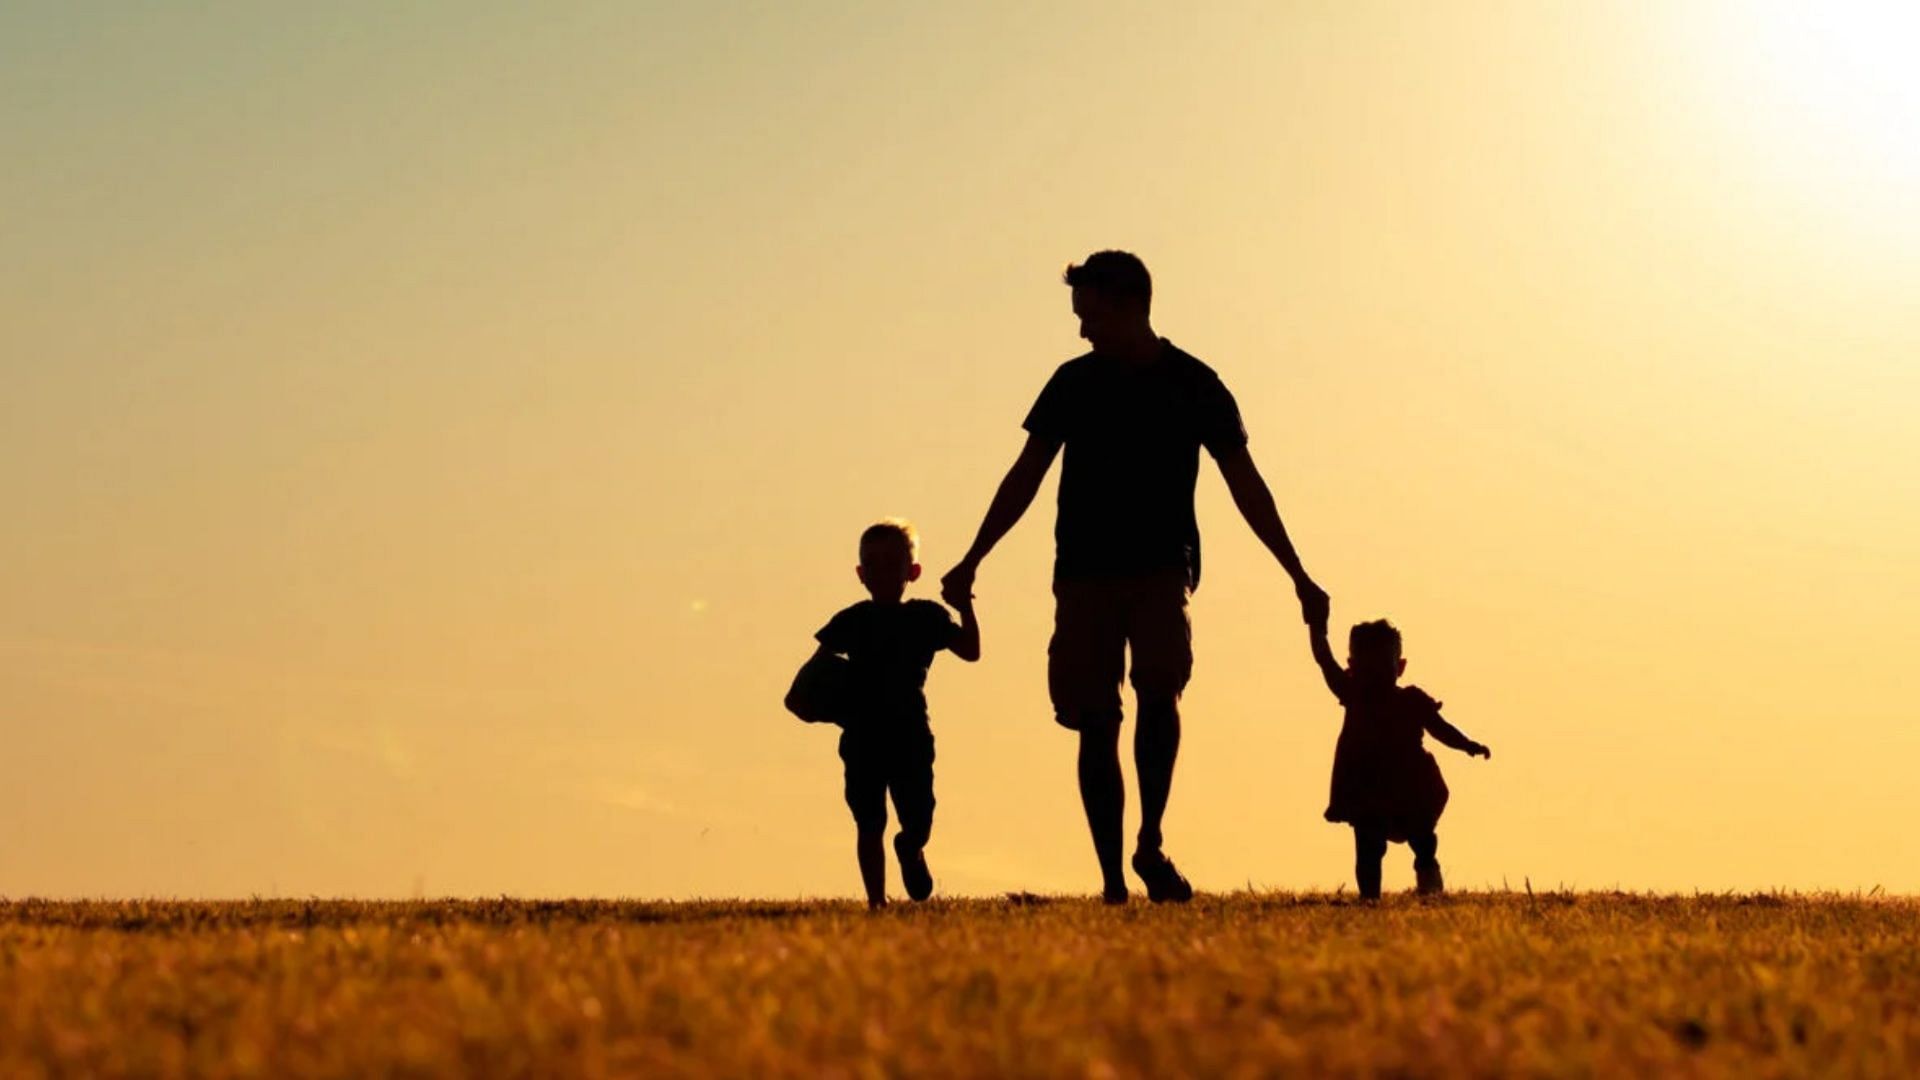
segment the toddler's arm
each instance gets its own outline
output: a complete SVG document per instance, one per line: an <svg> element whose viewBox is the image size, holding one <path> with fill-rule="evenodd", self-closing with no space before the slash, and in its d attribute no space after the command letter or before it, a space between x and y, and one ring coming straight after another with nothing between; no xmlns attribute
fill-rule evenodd
<svg viewBox="0 0 1920 1080"><path fill-rule="evenodd" d="M954 655L960 659L969 662L978 661L981 655L980 631L971 596L963 596L964 603L956 606L960 616L960 625L949 646Z"/></svg>
<svg viewBox="0 0 1920 1080"><path fill-rule="evenodd" d="M1427 719L1425 725L1427 731L1438 741L1447 746L1466 753L1470 756L1477 756L1490 759L1491 753L1490 748L1473 740L1441 716L1436 709Z"/></svg>
<svg viewBox="0 0 1920 1080"><path fill-rule="evenodd" d="M1346 694L1347 674L1334 657L1328 639L1328 623L1323 617L1310 625L1310 643L1313 655L1327 685L1336 698L1344 702Z"/></svg>

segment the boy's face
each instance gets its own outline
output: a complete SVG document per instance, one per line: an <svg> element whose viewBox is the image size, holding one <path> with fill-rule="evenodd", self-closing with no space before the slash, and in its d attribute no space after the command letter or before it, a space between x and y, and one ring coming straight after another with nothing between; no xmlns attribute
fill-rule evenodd
<svg viewBox="0 0 1920 1080"><path fill-rule="evenodd" d="M901 597L907 584L918 579L921 573L921 566L914 561L907 545L896 539L882 538L863 543L860 548L860 564L856 569L857 575L875 601L896 601Z"/></svg>
<svg viewBox="0 0 1920 1080"><path fill-rule="evenodd" d="M1396 652L1384 650L1364 650L1350 653L1348 660L1348 669L1352 677L1363 684L1378 686L1395 684L1405 670L1406 660Z"/></svg>

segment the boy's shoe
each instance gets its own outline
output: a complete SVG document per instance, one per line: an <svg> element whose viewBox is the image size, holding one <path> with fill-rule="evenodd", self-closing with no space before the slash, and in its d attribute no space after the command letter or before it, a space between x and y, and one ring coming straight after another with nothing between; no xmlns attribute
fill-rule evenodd
<svg viewBox="0 0 1920 1080"><path fill-rule="evenodd" d="M1416 894L1424 896L1436 896L1444 894L1445 888L1443 876L1439 865L1435 863L1428 866L1416 866Z"/></svg>
<svg viewBox="0 0 1920 1080"><path fill-rule="evenodd" d="M1135 853L1132 860L1133 869L1146 885L1149 899L1154 903L1169 902L1183 903L1192 900L1193 890L1189 882L1179 872L1170 858L1160 851L1149 852L1142 850Z"/></svg>
<svg viewBox="0 0 1920 1080"><path fill-rule="evenodd" d="M922 849L913 848L904 843L906 834L896 833L893 844L899 864L903 883L909 897L915 901L924 901L930 897L934 888L934 883Z"/></svg>

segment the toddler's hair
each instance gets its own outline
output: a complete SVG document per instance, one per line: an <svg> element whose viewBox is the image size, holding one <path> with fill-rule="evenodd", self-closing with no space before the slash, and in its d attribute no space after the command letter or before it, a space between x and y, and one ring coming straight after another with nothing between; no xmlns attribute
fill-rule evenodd
<svg viewBox="0 0 1920 1080"><path fill-rule="evenodd" d="M1397 660L1401 656L1402 639L1399 631L1388 620L1380 619L1357 624L1351 628L1349 639L1349 652L1354 655L1382 656Z"/></svg>
<svg viewBox="0 0 1920 1080"><path fill-rule="evenodd" d="M871 542L886 540L894 540L903 545L910 561L917 558L918 550L918 536L914 526L909 521L899 518L886 518L870 526L862 532L859 545L863 549Z"/></svg>

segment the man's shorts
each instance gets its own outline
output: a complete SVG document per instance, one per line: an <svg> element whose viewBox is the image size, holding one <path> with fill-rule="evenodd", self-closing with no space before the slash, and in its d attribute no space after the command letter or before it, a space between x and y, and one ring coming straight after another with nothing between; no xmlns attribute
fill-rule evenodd
<svg viewBox="0 0 1920 1080"><path fill-rule="evenodd" d="M930 730L923 729L877 735L861 732L842 732L838 750L845 766L845 799L858 827L869 831L885 829L887 822L887 797L890 792L901 831L918 845L924 845L931 826L935 804L933 792L934 741Z"/></svg>
<svg viewBox="0 0 1920 1080"><path fill-rule="evenodd" d="M1122 715L1122 680L1127 674L1127 650L1133 655L1130 679L1139 697L1178 698L1188 683L1192 668L1191 629L1188 610L1189 582L1184 568L1141 576L1055 581L1056 608L1055 629L1049 645L1048 682L1057 723L1074 731L1099 723L1118 723Z"/></svg>

